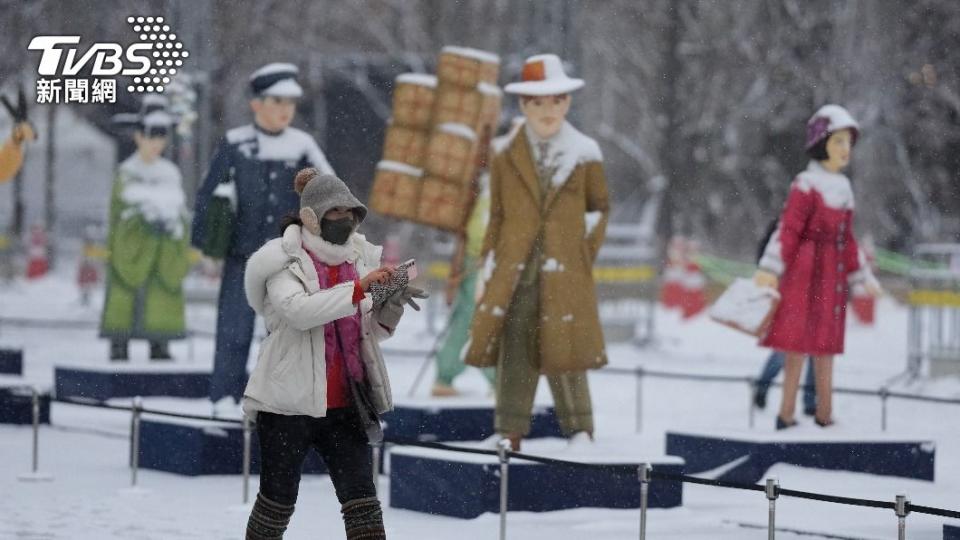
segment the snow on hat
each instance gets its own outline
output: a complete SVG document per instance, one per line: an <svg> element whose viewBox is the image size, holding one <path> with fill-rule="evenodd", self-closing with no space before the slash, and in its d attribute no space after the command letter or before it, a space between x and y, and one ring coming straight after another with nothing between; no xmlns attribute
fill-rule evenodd
<svg viewBox="0 0 960 540"><path fill-rule="evenodd" d="M140 110L135 113L120 113L113 115L112 122L119 127L127 130L144 132L148 136L166 136L177 120L168 110L168 101L166 97L154 94L146 94L141 103Z"/></svg>
<svg viewBox="0 0 960 540"><path fill-rule="evenodd" d="M164 109L156 109L144 115L143 115L140 121L140 130L149 137L161 137L167 135L171 127L175 122L173 117Z"/></svg>
<svg viewBox="0 0 960 540"><path fill-rule="evenodd" d="M367 213L367 209L350 191L348 187L343 181L333 174L321 174L317 168L305 168L298 172L294 181L294 188L300 195L300 208L311 208L320 220L331 209L338 207L348 208L354 211L358 224L363 221Z"/></svg>
<svg viewBox="0 0 960 540"><path fill-rule="evenodd" d="M833 133L843 129L850 129L852 133L851 144L855 144L859 133L859 125L849 112L842 106L831 104L820 107L807 123L805 150L809 150L827 138Z"/></svg>
<svg viewBox="0 0 960 540"><path fill-rule="evenodd" d="M521 74L521 81L508 84L504 89L506 93L531 96L544 96L564 94L577 90L584 86L584 80L567 77L561 59L555 54L542 54L529 57L525 62Z"/></svg>
<svg viewBox="0 0 960 540"><path fill-rule="evenodd" d="M141 104L140 114L144 116L152 112L159 110L166 110L169 106L169 100L164 96L156 94L146 94Z"/></svg>
<svg viewBox="0 0 960 540"><path fill-rule="evenodd" d="M254 96L259 97L271 96L285 98L300 98L303 94L303 90L296 80L300 70L293 64L289 63L270 63L256 70L249 78L251 90Z"/></svg>

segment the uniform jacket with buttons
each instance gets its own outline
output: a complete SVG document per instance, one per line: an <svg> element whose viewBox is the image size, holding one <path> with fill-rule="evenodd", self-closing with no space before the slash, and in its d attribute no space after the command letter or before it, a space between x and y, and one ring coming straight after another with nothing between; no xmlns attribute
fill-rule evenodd
<svg viewBox="0 0 960 540"><path fill-rule="evenodd" d="M299 197L293 188L293 180L297 172L304 167L316 167L323 173L334 173L313 137L301 130L289 127L278 134L268 134L251 124L229 130L219 145L207 175L197 194L192 230L192 244L198 247L203 246L205 234L205 214L215 190L222 184L227 184L232 180L235 187L230 191L236 202L236 218L228 255L247 257L268 240L277 236L282 216L299 209Z"/></svg>
<svg viewBox="0 0 960 540"><path fill-rule="evenodd" d="M830 172L814 160L793 182L778 226L767 245L758 266L780 276L779 285L781 300L768 333L762 340L762 345L782 351L818 355L843 353L846 307L850 284L874 279L859 250L853 232L854 197L849 179L842 174Z"/></svg>

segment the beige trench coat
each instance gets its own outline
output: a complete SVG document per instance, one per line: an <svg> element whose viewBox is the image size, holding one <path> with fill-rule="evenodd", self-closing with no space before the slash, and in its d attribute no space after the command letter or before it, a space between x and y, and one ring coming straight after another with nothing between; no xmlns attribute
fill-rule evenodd
<svg viewBox="0 0 960 540"><path fill-rule="evenodd" d="M540 313L539 344L541 373L552 374L603 367L607 361L592 271L593 265L604 238L609 212L608 194L599 146L566 123L555 144L561 144L565 157L543 201L530 146L524 129L519 129L513 140L492 162L490 179L491 199L490 220L482 249L484 291L475 313L465 360L468 365L486 367L497 365L505 318L522 271L538 235L542 235L542 267L540 271Z"/></svg>

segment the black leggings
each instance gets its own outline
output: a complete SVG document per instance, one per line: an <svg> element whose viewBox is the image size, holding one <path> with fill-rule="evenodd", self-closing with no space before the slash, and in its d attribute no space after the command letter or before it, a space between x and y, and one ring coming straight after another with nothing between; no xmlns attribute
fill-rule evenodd
<svg viewBox="0 0 960 540"><path fill-rule="evenodd" d="M372 474L372 457L368 441L357 411L354 407L331 409L323 419L302 415L292 416L261 412L257 416L257 430L260 447L260 494L280 504L292 505L296 503L303 464L311 447L319 453L327 467L338 498L341 504L358 499L377 496Z"/></svg>

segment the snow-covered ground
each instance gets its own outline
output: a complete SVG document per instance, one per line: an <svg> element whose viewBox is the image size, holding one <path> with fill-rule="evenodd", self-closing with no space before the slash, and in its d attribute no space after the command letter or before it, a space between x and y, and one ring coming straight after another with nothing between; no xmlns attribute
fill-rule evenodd
<svg viewBox="0 0 960 540"><path fill-rule="evenodd" d="M241 539L248 510L242 507L240 476L185 477L141 469L138 488L131 490L127 465L129 417L126 413L54 404L51 425L41 429L40 469L54 477L50 482L21 482L17 476L30 470L30 428L0 425L0 539L121 539ZM747 432L749 393L745 384L695 382L647 378L643 388L643 434L635 435L635 379L599 371L590 374L599 441L604 447L622 442L626 451L648 456L663 455L666 429ZM890 400L889 435L937 441L936 482L929 482L777 465L767 472L788 488L859 497L892 500L895 494L905 493L917 504L960 509L960 406ZM100 293L91 307L81 306L68 269L41 281L0 286L0 317L64 319L89 322L66 330L0 323L0 345L25 348L25 380L42 387L51 385L54 364L107 365L107 343L97 339L96 324ZM753 375L767 355L749 339L701 317L685 323L674 313L657 312L657 345L644 351L625 344L610 346L611 365L703 374ZM767 502L762 494L686 484L682 508L650 511L648 538L733 539L765 538ZM906 364L906 310L889 298L879 302L878 325L870 329L850 323L846 355L836 361L837 386L875 389L902 371ZM850 507L781 497L778 503L778 538L801 538L787 529L831 534L835 538L895 538L897 520L891 511ZM510 513L508 537L527 539L637 538L638 518L636 510L585 509L547 513ZM392 509L385 505L385 518L391 539L494 538L499 527L497 514L466 521ZM286 538L342 538L339 508L327 477L304 477L299 502ZM424 315L408 311L398 336L386 344L395 394L406 395L424 359L408 351L428 349L433 340ZM836 434L880 435L880 401L876 398L840 395L835 397ZM208 336L171 346L178 362L200 368L211 364L212 343ZM940 539L944 519L913 514L908 519L909 539ZM960 398L960 381L955 378L898 387L899 390ZM215 311L211 305L191 304L187 315L191 328L212 331ZM489 396L485 380L473 369L456 382L463 392L480 400ZM768 409L757 414L755 433L772 433L778 393L773 390ZM796 436L824 434L803 416ZM198 409L201 405L159 399L151 405ZM146 345L133 347L133 364L146 364ZM543 383L537 401L550 403L549 391ZM418 395L427 395L430 372ZM382 493L388 493L388 480L382 479Z"/></svg>

